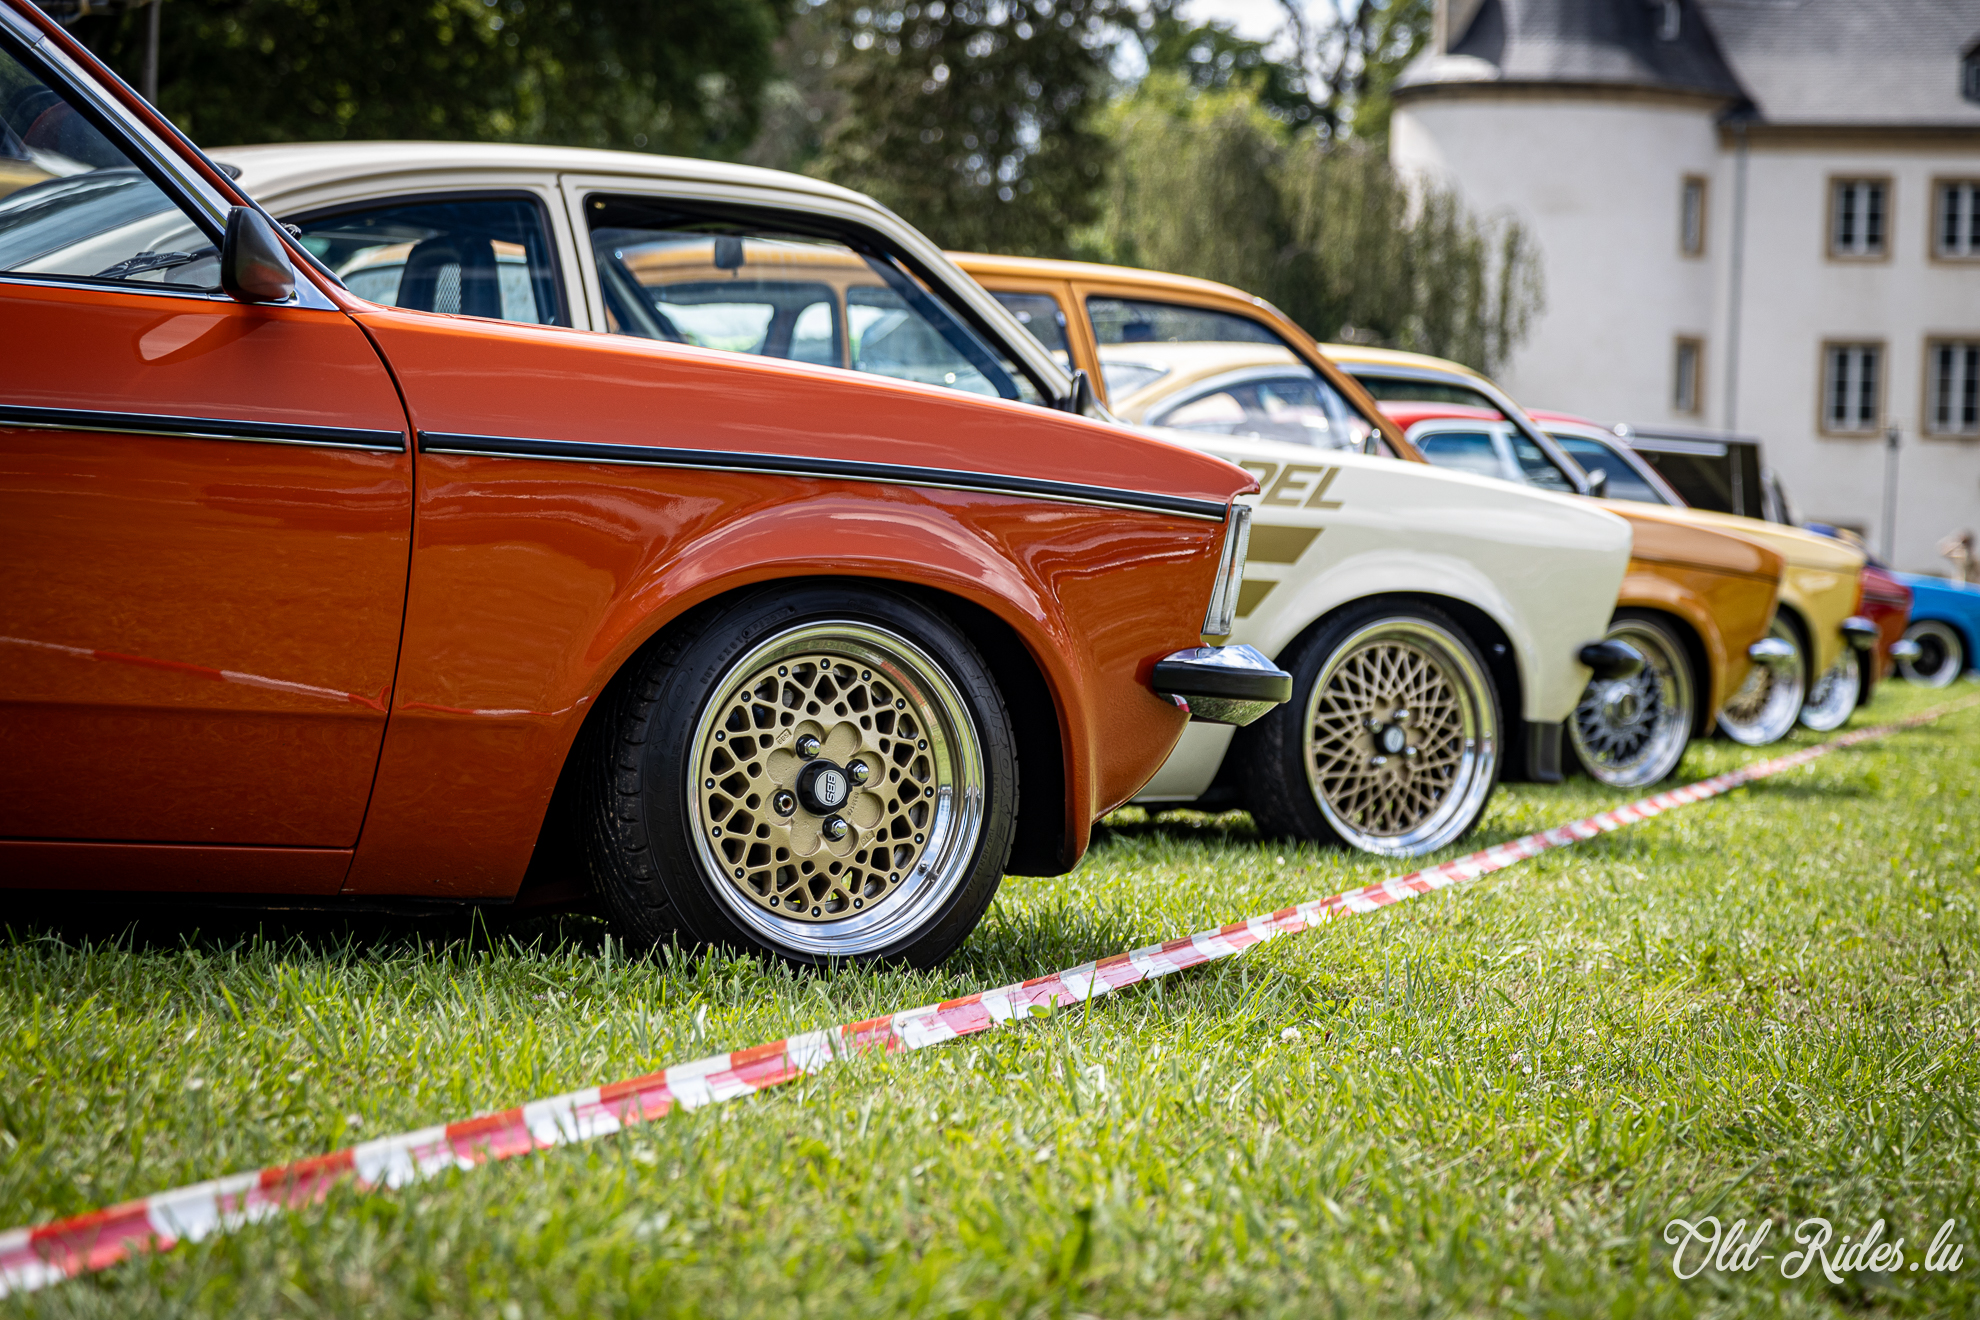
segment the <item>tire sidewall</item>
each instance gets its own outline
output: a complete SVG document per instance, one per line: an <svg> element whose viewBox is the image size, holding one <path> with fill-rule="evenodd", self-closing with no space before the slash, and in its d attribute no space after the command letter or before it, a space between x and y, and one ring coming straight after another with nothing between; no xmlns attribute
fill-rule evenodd
<svg viewBox="0 0 1980 1320"><path fill-rule="evenodd" d="M968 640L945 617L905 596L882 588L824 584L752 593L705 619L667 665L644 722L639 791L655 873L645 880L663 888L683 934L694 941L763 953L801 964L827 964L839 956L777 944L741 921L717 889L727 878L711 875L696 846L688 803L693 778L694 732L704 710L736 663L769 640L810 623L855 623L884 629L915 645L943 671L975 726L982 761L985 800L980 830L960 881L920 923L878 949L847 956L861 960L903 960L923 966L938 962L972 931L998 888L1013 838L1017 790L1014 740L1008 715L989 671Z"/></svg>
<svg viewBox="0 0 1980 1320"><path fill-rule="evenodd" d="M1490 669L1469 633L1444 611L1416 601L1375 599L1350 605L1323 621L1281 655L1279 662L1293 677L1292 697L1234 739L1232 754L1240 756L1246 800L1262 833L1358 847L1335 827L1321 808L1307 772L1305 721L1319 678L1343 643L1368 626L1384 619L1406 619L1429 624L1443 631L1468 657L1481 678L1482 715L1491 721L1493 736L1486 782L1475 810L1434 845L1407 854L1420 855L1458 840L1474 827L1494 793L1503 759L1504 720Z"/></svg>

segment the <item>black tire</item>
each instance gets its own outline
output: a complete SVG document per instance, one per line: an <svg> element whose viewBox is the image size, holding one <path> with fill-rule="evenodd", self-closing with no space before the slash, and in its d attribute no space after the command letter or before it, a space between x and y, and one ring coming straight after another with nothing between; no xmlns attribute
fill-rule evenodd
<svg viewBox="0 0 1980 1320"><path fill-rule="evenodd" d="M1916 660L1897 661L1897 672L1910 683L1930 688L1941 688L1949 685L1960 677L1970 662L1960 633L1944 622L1937 620L1919 620L1909 624L1903 637L1921 647Z"/></svg>
<svg viewBox="0 0 1980 1320"><path fill-rule="evenodd" d="M1566 723L1569 755L1584 774L1609 787L1634 788L1658 782L1677 770L1697 720L1697 689L1687 647L1667 620L1648 610L1617 610L1606 637L1633 645L1645 657L1645 668L1631 678L1614 680L1592 679Z"/></svg>
<svg viewBox="0 0 1980 1320"><path fill-rule="evenodd" d="M1500 713L1489 671L1475 643L1450 616L1428 605L1377 599L1355 603L1324 622L1278 659L1294 680L1291 699L1236 735L1232 748L1240 790L1262 834L1347 846L1386 856L1418 856L1454 842L1473 829L1495 787L1500 761ZM1405 716L1396 716L1409 690L1432 694ZM1403 731L1392 750L1381 745L1392 724Z"/></svg>
<svg viewBox="0 0 1980 1320"><path fill-rule="evenodd" d="M582 809L592 883L629 943L649 945L673 939L763 953L806 966L851 958L935 966L971 934L997 890L1012 844L1019 797L1012 722L987 667L963 633L937 612L889 589L832 585L781 585L748 593L650 642L614 683L590 759Z"/></svg>

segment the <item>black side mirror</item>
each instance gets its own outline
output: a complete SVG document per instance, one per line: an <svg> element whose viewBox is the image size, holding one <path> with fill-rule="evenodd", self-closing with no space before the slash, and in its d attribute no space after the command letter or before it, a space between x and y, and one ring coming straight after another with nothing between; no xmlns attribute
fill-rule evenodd
<svg viewBox="0 0 1980 1320"><path fill-rule="evenodd" d="M1075 369L1072 374L1072 383L1068 393L1059 400L1058 406L1061 410L1080 415L1087 415L1097 402L1090 378L1084 369Z"/></svg>
<svg viewBox="0 0 1980 1320"><path fill-rule="evenodd" d="M285 302L294 295L297 275L287 252L270 219L252 207L235 207L229 214L220 260L220 278L223 289L233 299L247 303Z"/></svg>
<svg viewBox="0 0 1980 1320"><path fill-rule="evenodd" d="M1589 488L1587 493L1590 498L1605 498L1609 479L1608 471L1603 468L1596 468L1586 472Z"/></svg>
<svg viewBox="0 0 1980 1320"><path fill-rule="evenodd" d="M745 261L745 252L743 239L738 236L716 236L713 246L713 263L717 269L733 272L739 271Z"/></svg>

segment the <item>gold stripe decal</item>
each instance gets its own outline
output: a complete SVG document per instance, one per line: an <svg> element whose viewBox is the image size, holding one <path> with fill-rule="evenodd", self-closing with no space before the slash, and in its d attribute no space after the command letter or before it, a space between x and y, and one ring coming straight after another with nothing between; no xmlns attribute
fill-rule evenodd
<svg viewBox="0 0 1980 1320"><path fill-rule="evenodd" d="M1252 611L1277 584L1271 580L1247 579L1242 582L1236 612L1239 618L1247 617Z"/></svg>
<svg viewBox="0 0 1980 1320"><path fill-rule="evenodd" d="M1325 528L1282 525L1262 525L1254 523L1249 541L1248 560L1255 563L1295 564Z"/></svg>

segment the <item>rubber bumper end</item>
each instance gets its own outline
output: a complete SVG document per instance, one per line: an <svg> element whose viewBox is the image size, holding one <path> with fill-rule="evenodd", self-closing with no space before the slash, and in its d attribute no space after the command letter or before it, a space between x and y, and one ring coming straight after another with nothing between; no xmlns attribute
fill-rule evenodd
<svg viewBox="0 0 1980 1320"><path fill-rule="evenodd" d="M1631 677L1641 672L1646 664L1644 655L1634 647L1620 640L1609 639L1589 643L1580 648L1577 657L1581 664L1589 668L1596 679L1611 680Z"/></svg>
<svg viewBox="0 0 1980 1320"><path fill-rule="evenodd" d="M1154 691L1187 712L1193 721L1246 726L1291 698L1292 678L1249 644L1216 647L1198 647L1172 653L1155 664L1151 685Z"/></svg>
<svg viewBox="0 0 1980 1320"><path fill-rule="evenodd" d="M1845 638L1852 647L1859 651L1868 651L1874 649L1880 639L1880 630L1872 620L1861 616L1852 616L1842 621L1841 630Z"/></svg>

